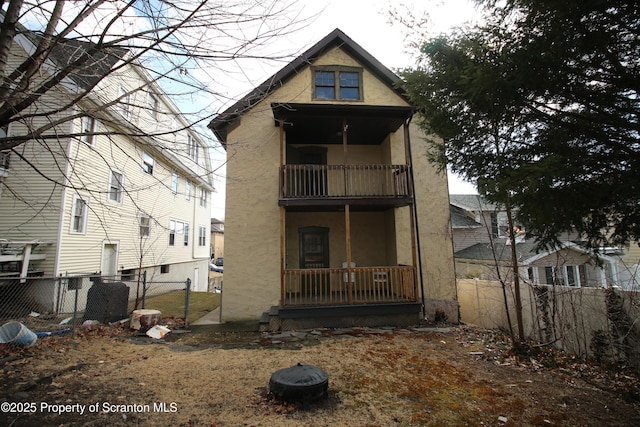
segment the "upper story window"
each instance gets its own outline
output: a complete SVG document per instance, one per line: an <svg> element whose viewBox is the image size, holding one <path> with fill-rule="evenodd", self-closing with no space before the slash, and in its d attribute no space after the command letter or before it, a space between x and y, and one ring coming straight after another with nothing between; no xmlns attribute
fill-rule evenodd
<svg viewBox="0 0 640 427"><path fill-rule="evenodd" d="M341 100L350 101L363 99L362 92L362 70L357 68L335 67L328 67L314 69L314 99L321 100Z"/></svg>
<svg viewBox="0 0 640 427"><path fill-rule="evenodd" d="M173 193L175 194L178 192L179 180L179 176L178 174L174 172L172 175L172 181L171 188Z"/></svg>
<svg viewBox="0 0 640 427"><path fill-rule="evenodd" d="M144 172L153 175L154 161L153 157L152 157L148 154L145 152L143 152L142 159L142 168Z"/></svg>
<svg viewBox="0 0 640 427"><path fill-rule="evenodd" d="M198 162L199 154L199 148L197 143L195 139L189 134L187 135L188 141L188 150L189 156L193 161L197 163Z"/></svg>
<svg viewBox="0 0 640 427"><path fill-rule="evenodd" d="M139 236L142 237L148 237L150 234L151 223L151 219L150 216L145 214L141 213L139 217Z"/></svg>
<svg viewBox="0 0 640 427"><path fill-rule="evenodd" d="M124 190L124 175L120 172L112 169L111 173L108 192L108 199L117 203L122 203Z"/></svg>
<svg viewBox="0 0 640 427"><path fill-rule="evenodd" d="M124 86L120 86L119 99L120 104L119 106L119 110L121 114L125 119L129 120L131 117L131 97L127 90Z"/></svg>
<svg viewBox="0 0 640 427"><path fill-rule="evenodd" d="M71 233L82 234L86 233L88 210L89 198L75 194L74 198L72 210L71 227Z"/></svg>
<svg viewBox="0 0 640 427"><path fill-rule="evenodd" d="M202 226L200 226L199 229L199 235L198 246L202 247L205 246L206 246L206 227Z"/></svg>
<svg viewBox="0 0 640 427"><path fill-rule="evenodd" d="M81 120L81 132L82 134L80 138L82 142L92 146L95 144L95 134L96 122L94 117L88 116L83 116Z"/></svg>
<svg viewBox="0 0 640 427"><path fill-rule="evenodd" d="M191 181L187 180L185 182L185 198L187 201L190 200L191 196Z"/></svg>
<svg viewBox="0 0 640 427"><path fill-rule="evenodd" d="M147 101L148 103L149 112L152 118L157 119L158 117L158 109L159 103L158 99L154 94L150 93L149 92Z"/></svg>
<svg viewBox="0 0 640 427"><path fill-rule="evenodd" d="M203 186L200 191L200 206L207 208L208 196L208 192Z"/></svg>

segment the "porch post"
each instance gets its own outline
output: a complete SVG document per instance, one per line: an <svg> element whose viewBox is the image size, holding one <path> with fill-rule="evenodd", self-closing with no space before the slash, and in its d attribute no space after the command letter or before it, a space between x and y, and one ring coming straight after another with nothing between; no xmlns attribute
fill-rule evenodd
<svg viewBox="0 0 640 427"><path fill-rule="evenodd" d="M352 263L351 242L350 215L350 204L345 204L345 237L347 270L346 275L348 302L351 305L353 301L353 283L351 279L352 275L351 268ZM344 172L344 178L345 196L348 196L348 174L347 170L348 156L348 124L346 118L343 118L342 123L343 160Z"/></svg>
<svg viewBox="0 0 640 427"><path fill-rule="evenodd" d="M285 272L286 264L285 259L286 255L285 251L286 243L286 211L284 206L280 206L280 268L281 272L280 276L281 286L281 295L280 306L286 306L285 280ZM280 119L279 124L280 152L280 175L279 179L280 187L280 195L282 193L284 186L282 167L285 163L285 144L284 121Z"/></svg>
<svg viewBox="0 0 640 427"><path fill-rule="evenodd" d="M353 286L351 264L352 255L351 252L351 240L350 217L350 205L346 203L345 208L345 224L346 246L346 255L347 269L346 276L348 299L348 303L351 304L353 303Z"/></svg>

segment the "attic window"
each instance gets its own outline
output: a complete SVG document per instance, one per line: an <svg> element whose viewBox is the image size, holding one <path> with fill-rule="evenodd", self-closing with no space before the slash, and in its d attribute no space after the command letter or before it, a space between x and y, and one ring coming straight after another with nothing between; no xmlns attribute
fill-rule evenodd
<svg viewBox="0 0 640 427"><path fill-rule="evenodd" d="M345 101L362 100L362 70L358 68L344 67L323 67L314 69L314 99L319 100L341 100Z"/></svg>

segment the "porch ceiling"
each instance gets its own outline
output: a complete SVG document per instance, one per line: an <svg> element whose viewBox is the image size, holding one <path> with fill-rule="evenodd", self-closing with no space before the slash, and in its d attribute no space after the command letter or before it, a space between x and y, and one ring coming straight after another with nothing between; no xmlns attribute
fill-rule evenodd
<svg viewBox="0 0 640 427"><path fill-rule="evenodd" d="M273 112L276 126L280 120L285 122L286 139L288 144L342 144L342 123L345 118L348 125L347 140L348 145L377 145L382 143L388 134L396 131L414 112L414 107L328 104L294 104L272 103L271 107Z"/></svg>

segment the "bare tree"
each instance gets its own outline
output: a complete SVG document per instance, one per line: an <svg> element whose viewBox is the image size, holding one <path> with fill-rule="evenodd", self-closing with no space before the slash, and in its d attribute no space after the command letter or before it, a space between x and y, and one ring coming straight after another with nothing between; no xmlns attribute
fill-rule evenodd
<svg viewBox="0 0 640 427"><path fill-rule="evenodd" d="M3 135L0 139L0 151L15 148L29 140L61 139L69 135L60 134L60 124L78 117L73 107L83 99L105 78L134 63L148 73L150 79L171 95L198 97L202 100L219 100L221 92L213 80L232 69L226 65L246 59L279 59L284 55L265 50L272 40L294 30L298 17L291 12L295 3L268 0L196 1L140 1L92 0L79 2L10 0L0 1L3 17L0 29L0 128L5 129L14 122L28 126L29 132L19 135ZM47 112L41 101L69 77L80 83L80 90ZM16 62L10 58L11 46L20 36L29 37L37 49ZM131 94L126 92L110 102L120 102ZM216 114L216 110L208 110L208 115ZM35 119L43 117L52 117L44 121ZM138 86L129 91L146 89ZM202 109L212 107L205 102ZM150 108L140 103L139 108Z"/></svg>
<svg viewBox="0 0 640 427"><path fill-rule="evenodd" d="M119 270L165 263L152 240L161 232L163 240L169 231L168 199L159 200L157 188L173 197L190 200L205 211L216 171L211 167L208 150L209 131L200 132L200 123L207 123L234 95L218 83L235 73L243 74L244 61L285 61L295 52L280 52L273 41L287 36L304 24L295 0L166 1L162 0L88 0L73 2L58 0L0 0L0 200L7 209L0 221L1 237L17 240L26 239L58 240L53 230L66 201L65 211L75 215L75 199L90 198L90 203L78 202L77 211L92 215L92 228L97 222L105 239L121 239ZM130 230L136 230L143 214L151 227L152 238L114 229L113 224L128 224ZM173 188L173 174L180 176L180 185ZM191 233L196 233L196 219L184 218L191 221ZM144 180L132 175L140 173L141 158ZM143 164L147 154L152 163Z"/></svg>

